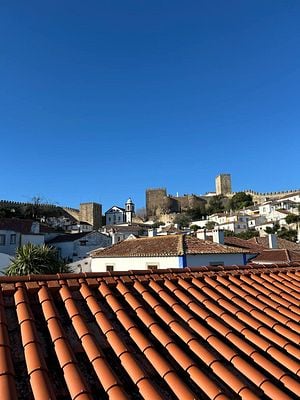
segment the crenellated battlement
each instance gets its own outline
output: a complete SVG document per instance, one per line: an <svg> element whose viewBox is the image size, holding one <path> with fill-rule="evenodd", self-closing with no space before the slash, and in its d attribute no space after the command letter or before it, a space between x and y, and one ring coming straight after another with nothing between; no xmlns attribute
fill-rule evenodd
<svg viewBox="0 0 300 400"><path fill-rule="evenodd" d="M267 192L260 192L254 191L250 189L246 189L248 190L243 190L245 193L257 196L282 196L296 193L300 192L300 189L290 190L283 191Z"/></svg>

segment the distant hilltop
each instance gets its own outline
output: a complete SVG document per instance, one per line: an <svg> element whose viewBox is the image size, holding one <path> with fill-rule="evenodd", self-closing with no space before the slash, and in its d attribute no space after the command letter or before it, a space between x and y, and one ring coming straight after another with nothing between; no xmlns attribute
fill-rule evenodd
<svg viewBox="0 0 300 400"><path fill-rule="evenodd" d="M175 195L177 196L167 194L166 188L150 188L146 189L146 209L148 218L158 216L162 214L176 213L184 211L189 208L200 207L205 203L209 202L209 201L212 196L221 195L228 198L233 197L237 192L232 192L231 175L227 173L224 173L217 176L215 180L216 191L214 192L207 193L203 195L190 194L186 194L182 196ZM274 200L300 192L300 189L274 192L264 192L262 193L248 189L241 191L252 196L254 204L259 204L269 200Z"/></svg>
<svg viewBox="0 0 300 400"><path fill-rule="evenodd" d="M62 216L70 218L76 221L83 221L92 225L94 229L99 229L102 224L102 205L94 202L81 203L79 209L68 207L63 207L51 204L45 204L38 202L20 202L4 200L0 200L0 215L13 217L32 218L37 219L49 216L60 217Z"/></svg>

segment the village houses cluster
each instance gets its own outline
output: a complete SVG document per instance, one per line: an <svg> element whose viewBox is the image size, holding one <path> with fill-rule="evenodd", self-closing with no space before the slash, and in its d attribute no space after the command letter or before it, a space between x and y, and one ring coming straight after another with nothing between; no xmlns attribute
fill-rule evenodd
<svg viewBox="0 0 300 400"><path fill-rule="evenodd" d="M0 216L0 269L5 270L14 256L18 247L27 243L46 244L55 248L59 257L67 262L74 272L85 272L122 271L140 269L155 269L193 267L209 265L242 265L269 260L269 262L285 262L286 257L300 261L299 222L288 223L286 219L289 214L299 216L300 200L300 191L296 190L278 193L259 193L252 191L244 191L253 198L252 204L239 209L208 213L200 218L192 220L184 227L176 222L177 217L188 210L199 209L216 197L230 200L235 194L231 188L231 175L222 173L216 179L216 191L200 196L195 195L173 196L168 195L165 189L147 189L145 214L136 213L134 201L130 198L125 202L124 207L113 205L102 216L102 205L95 203L82 203L79 210L71 208L53 208L54 212L31 219L27 218L18 218L11 216ZM278 238L274 228L299 231L297 243ZM258 232L258 237L246 240L234 236L249 230ZM0 201L0 208L8 210L11 214L19 203ZM279 250L288 250L285 256Z"/></svg>

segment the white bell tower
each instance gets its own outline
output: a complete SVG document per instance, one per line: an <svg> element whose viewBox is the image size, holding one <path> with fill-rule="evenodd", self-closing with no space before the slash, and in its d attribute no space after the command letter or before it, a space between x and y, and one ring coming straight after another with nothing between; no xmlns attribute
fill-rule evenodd
<svg viewBox="0 0 300 400"><path fill-rule="evenodd" d="M130 226L132 224L133 214L134 216L135 210L135 206L130 197L126 202L125 205L125 212L126 224L127 222Z"/></svg>

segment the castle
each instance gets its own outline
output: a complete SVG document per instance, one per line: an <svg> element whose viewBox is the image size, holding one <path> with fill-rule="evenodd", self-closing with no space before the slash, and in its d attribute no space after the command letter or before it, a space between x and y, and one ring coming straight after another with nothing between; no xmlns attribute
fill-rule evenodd
<svg viewBox="0 0 300 400"><path fill-rule="evenodd" d="M230 199L236 192L232 192L231 175L227 173L223 173L218 175L215 179L215 187L216 189L214 193L208 193L203 195L187 194L183 196L176 196L168 195L166 188L151 188L146 190L146 210L148 218L154 217L158 217L164 214L167 214L183 212L190 208L196 208L205 206L214 195L221 195ZM261 193L251 190L244 190L245 193L252 196L254 204L259 204L265 201L278 199L291 194L299 192L299 188L298 190L293 190L277 192L271 192Z"/></svg>
<svg viewBox="0 0 300 400"><path fill-rule="evenodd" d="M153 216L158 216L162 214L166 214L183 212L190 208L194 208L198 207L205 206L206 200L202 197L194 195L194 194L177 197L168 195L165 188L161 188L157 189L146 189L146 211L148 217Z"/></svg>

